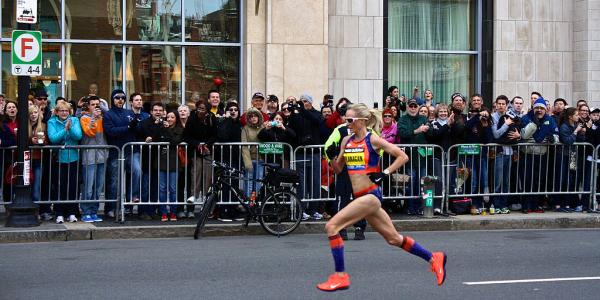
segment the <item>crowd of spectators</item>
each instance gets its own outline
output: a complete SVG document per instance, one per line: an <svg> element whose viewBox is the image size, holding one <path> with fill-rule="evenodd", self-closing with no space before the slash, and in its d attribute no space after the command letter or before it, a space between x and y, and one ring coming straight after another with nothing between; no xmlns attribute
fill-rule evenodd
<svg viewBox="0 0 600 300"><path fill-rule="evenodd" d="M237 100L222 101L220 91L212 90L189 106L158 102L145 106L142 95L135 93L128 96L120 89L113 90L107 102L90 89L90 94L76 102L57 97L52 110L45 90L31 92L29 111L29 144L33 146L54 145L86 145L85 149L55 149L45 152L36 147L32 152L32 200L41 201L39 218L58 222L101 222L99 200L104 198L104 214L114 218L118 203L109 200L119 199L120 173L125 169L125 201L136 205L139 218L147 220L175 221L179 218L194 218L195 204L202 202L212 181L211 159L227 161L234 168L244 169L249 179L263 178L265 160L256 147L244 147L242 143L282 142L292 146L276 161L285 167L294 166L301 176L297 193L301 198L317 200L305 202L304 220L328 218L351 200L351 189L344 171L334 178L327 162L339 154L339 141L349 134L344 116L352 100L342 97L336 101L332 95L324 95L322 101L314 101L312 95L290 96L282 102L276 95L252 94L251 107L242 113ZM449 96L447 104L427 88L422 95L416 87L408 98L392 85L379 113L379 121L371 125L371 130L393 144L404 145L410 160L402 171L408 178L401 189L387 189L386 196L403 195L407 200L395 207L410 215L423 214L423 207L419 178L428 175L442 176L445 160L441 151L429 151L425 145L436 145L448 154L450 210L459 213L481 214L494 206L496 214L508 214L512 209L528 213L552 209L562 212L591 211L589 194L575 192L590 190L592 182L593 148L573 146L577 141L600 145L600 108L590 108L583 99L570 108L566 100L559 98L550 103L537 92L531 92L527 108L522 97L500 95L487 103L479 93L466 97L459 93ZM17 104L0 95L0 145L7 148L16 144ZM3 199L12 197L12 180L5 178L12 170L13 152L3 151ZM225 222L240 218L237 206L223 205L218 207L214 217ZM251 180L237 181L249 198L260 189L260 184ZM365 228L364 221L355 224L358 240ZM435 213L442 213L441 199L434 200ZM295 162L289 161L290 152L302 146L302 151L296 151ZM333 205L318 200L332 196L337 200ZM124 149L122 166L116 148ZM463 148L458 144L475 144L484 146ZM59 200L54 205L42 204L46 200ZM229 199L230 191L225 190L222 196ZM82 200L80 204L60 200ZM441 179L436 185L438 190L442 189Z"/></svg>

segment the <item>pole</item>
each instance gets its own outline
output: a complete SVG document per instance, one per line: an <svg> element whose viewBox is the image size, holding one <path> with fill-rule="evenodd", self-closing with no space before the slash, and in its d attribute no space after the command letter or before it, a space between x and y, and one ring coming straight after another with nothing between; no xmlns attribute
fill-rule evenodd
<svg viewBox="0 0 600 300"><path fill-rule="evenodd" d="M28 142L28 97L31 81L30 76L18 76L18 109L17 120L18 124L17 137L17 165L14 172L18 172L17 181L13 188L14 194L14 198L12 204L8 205L8 215L6 223L6 227L31 227L40 225L37 217L38 213L38 205L34 203L31 198L31 186L24 184L24 176L30 174L24 174L24 155L25 151L29 151ZM30 25L26 24L18 23L17 29L30 30Z"/></svg>

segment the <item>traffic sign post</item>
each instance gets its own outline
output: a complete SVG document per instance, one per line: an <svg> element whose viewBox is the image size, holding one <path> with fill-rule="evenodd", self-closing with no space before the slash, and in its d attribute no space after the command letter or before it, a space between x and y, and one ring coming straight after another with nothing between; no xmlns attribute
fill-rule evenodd
<svg viewBox="0 0 600 300"><path fill-rule="evenodd" d="M36 31L16 30L13 33L12 53L13 75L18 75L18 111L17 120L18 124L17 139L17 164L14 172L19 175L16 182L13 187L12 203L7 206L8 215L6 221L6 227L26 227L39 226L38 215L38 205L33 202L31 196L31 187L29 184L29 171L30 167L29 163L28 128L28 97L30 89L32 75L41 75L42 48L41 39L41 32ZM29 29L30 25L27 24L17 23L18 29ZM35 69L38 64L39 68ZM19 73L15 74L18 69Z"/></svg>
<svg viewBox="0 0 600 300"><path fill-rule="evenodd" d="M40 31L36 31L14 30L12 33L12 42L11 46L12 52L11 58L12 65L11 69L12 75L19 76L42 76L42 35Z"/></svg>
<svg viewBox="0 0 600 300"><path fill-rule="evenodd" d="M16 0L16 20L18 23L29 24L37 24L37 7L38 5L37 0Z"/></svg>

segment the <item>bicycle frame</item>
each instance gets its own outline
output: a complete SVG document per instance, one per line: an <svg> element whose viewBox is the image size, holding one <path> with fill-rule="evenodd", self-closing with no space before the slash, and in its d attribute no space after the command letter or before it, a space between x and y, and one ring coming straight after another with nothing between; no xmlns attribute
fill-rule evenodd
<svg viewBox="0 0 600 300"><path fill-rule="evenodd" d="M260 179L253 179L252 181L258 182L262 184L261 190L264 189L264 193L261 191L258 192L256 200L255 205L251 206L249 203L251 202L245 194L239 187L232 185L224 179L229 179L246 180L244 177L225 175L222 174L217 176L216 180L214 182L211 186L211 189L214 191L222 192L224 188L229 188L233 195L247 212L252 219L256 219L258 217L262 215L256 211L256 207L269 196L275 193L274 189L267 184L264 180Z"/></svg>

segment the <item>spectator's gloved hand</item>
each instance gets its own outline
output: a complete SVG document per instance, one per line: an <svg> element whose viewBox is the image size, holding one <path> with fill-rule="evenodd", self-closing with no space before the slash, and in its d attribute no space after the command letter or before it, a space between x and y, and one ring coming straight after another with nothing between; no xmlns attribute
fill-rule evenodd
<svg viewBox="0 0 600 300"><path fill-rule="evenodd" d="M381 186L386 175L382 172L373 172L366 175L368 175L370 180L374 183Z"/></svg>
<svg viewBox="0 0 600 300"><path fill-rule="evenodd" d="M332 159L338 155L340 151L340 147L334 143L335 144L331 144L326 150L326 153L329 159Z"/></svg>
<svg viewBox="0 0 600 300"><path fill-rule="evenodd" d="M136 129L138 125L138 121L139 122L137 118L133 118L129 123L128 128L131 129Z"/></svg>

